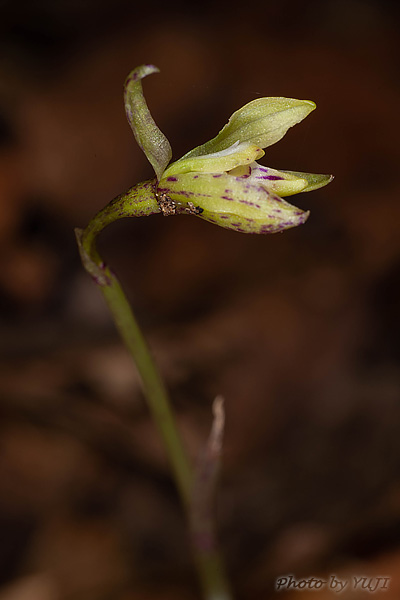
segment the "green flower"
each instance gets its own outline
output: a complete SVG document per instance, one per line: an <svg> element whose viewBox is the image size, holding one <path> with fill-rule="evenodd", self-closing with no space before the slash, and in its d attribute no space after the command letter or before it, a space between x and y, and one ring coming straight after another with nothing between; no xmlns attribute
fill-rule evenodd
<svg viewBox="0 0 400 600"><path fill-rule="evenodd" d="M286 171L280 171L259 165L256 161L264 155L263 149L280 140L289 128L303 120L315 107L314 102L283 98L261 98L254 100L235 112L217 136L204 144L192 150L180 159L168 166L172 153L168 140L158 128L152 118L143 95L141 79L159 70L151 65L143 65L130 73L125 85L125 106L128 119L136 139L156 172L155 192L160 208L165 215L181 213L189 213L226 228L248 233L273 233L296 226L305 222L309 214L286 202L283 197L320 188L332 180L333 176Z"/></svg>

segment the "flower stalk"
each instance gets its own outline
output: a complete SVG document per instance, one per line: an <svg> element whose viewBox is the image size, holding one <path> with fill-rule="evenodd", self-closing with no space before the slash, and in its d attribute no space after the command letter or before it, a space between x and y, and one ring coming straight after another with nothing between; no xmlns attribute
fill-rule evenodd
<svg viewBox="0 0 400 600"><path fill-rule="evenodd" d="M220 454L215 452L208 457L208 461L203 460L196 470L192 466L182 440L175 420L166 388L152 357L150 350L137 323L130 305L116 276L100 256L96 247L96 238L106 226L121 218L120 211L123 206L128 207L124 216L147 216L161 211L158 202L147 200L148 188L153 182L145 182L117 198L97 214L85 230L77 228L75 231L83 265L101 291L110 311L117 329L137 367L150 411L163 442L183 506L187 515L195 563L205 600L232 600L231 592L218 548L213 517L213 501L216 479L215 474ZM203 475L207 472L206 463L211 474L211 478ZM198 495L198 489L203 489L203 496ZM205 522L202 516L205 512L208 517Z"/></svg>
<svg viewBox="0 0 400 600"><path fill-rule="evenodd" d="M83 265L100 289L112 315L117 329L134 360L141 379L143 391L148 402L154 419L169 455L169 459L183 503L187 507L190 502L192 479L191 467L173 417L165 385L155 365L148 347L117 277L101 258L96 248L96 238L106 226L121 218L121 211L124 211L123 216L146 216L161 212L158 203L148 195L148 189L153 185L150 181L134 187L125 194L119 196L96 215L85 230L77 229L75 231Z"/></svg>

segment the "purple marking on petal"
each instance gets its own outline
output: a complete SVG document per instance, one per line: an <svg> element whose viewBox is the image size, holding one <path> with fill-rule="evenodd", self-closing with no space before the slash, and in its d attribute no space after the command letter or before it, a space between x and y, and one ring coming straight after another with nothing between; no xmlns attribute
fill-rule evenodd
<svg viewBox="0 0 400 600"><path fill-rule="evenodd" d="M282 180L285 178L278 176L271 175L264 177L269 180Z"/></svg>
<svg viewBox="0 0 400 600"><path fill-rule="evenodd" d="M239 226L243 223L238 222L240 223L232 223L230 224L234 227L241 227Z"/></svg>
<svg viewBox="0 0 400 600"><path fill-rule="evenodd" d="M196 175L195 175L194 174L193 179L196 179L200 176Z"/></svg>
<svg viewBox="0 0 400 600"><path fill-rule="evenodd" d="M227 219L230 217L227 215L220 215L220 218L223 219Z"/></svg>
<svg viewBox="0 0 400 600"><path fill-rule="evenodd" d="M184 190L176 190L163 187L163 188L159 187L158 190L160 193L164 193L168 195L181 196L186 197L188 198L193 196L208 197L212 197L212 195L210 194L206 194L197 192L193 192Z"/></svg>
<svg viewBox="0 0 400 600"><path fill-rule="evenodd" d="M224 199L230 201L234 201L234 199L230 197L226 196L221 196L221 199Z"/></svg>
<svg viewBox="0 0 400 600"><path fill-rule="evenodd" d="M222 176L222 172L221 174L215 174L214 173L213 178L218 178Z"/></svg>
<svg viewBox="0 0 400 600"><path fill-rule="evenodd" d="M257 209L261 209L261 205L258 204L250 201L244 200L239 200L239 203L246 204L244 205L256 207Z"/></svg>
<svg viewBox="0 0 400 600"><path fill-rule="evenodd" d="M177 181L177 178L172 176L168 177L167 176L167 181Z"/></svg>

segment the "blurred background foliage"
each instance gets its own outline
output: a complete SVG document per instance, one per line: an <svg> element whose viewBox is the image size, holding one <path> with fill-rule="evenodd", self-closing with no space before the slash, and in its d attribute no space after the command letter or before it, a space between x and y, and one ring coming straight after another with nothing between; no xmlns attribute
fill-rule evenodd
<svg viewBox="0 0 400 600"><path fill-rule="evenodd" d="M294 199L312 214L306 226L272 237L252 237L225 231L191 217L124 220L102 234L101 249L120 277L136 308L171 392L180 425L194 460L200 452L210 425L210 405L217 392L226 397L227 428L218 504L219 530L238 599L265 600L275 597L274 580L283 575L391 576L391 590L374 596L397 600L400 593L400 352L399 119L399 4L387 0L265 1L257 3L137 3L126 0L0 1L0 458L0 600L177 600L198 598L180 508L160 443L149 418L133 366L116 336L100 295L80 266L72 227L85 225L94 213L132 184L153 175L134 139L123 112L122 89L127 72L144 61L156 64L162 73L144 81L145 93L155 119L172 144L175 158L215 135L233 111L258 96L285 96L315 100L318 110L268 151L263 164L283 169L336 174L330 187ZM302 592L301 600L329 598L331 592ZM364 598L348 588L341 598ZM298 598L298 593L279 593L283 600Z"/></svg>

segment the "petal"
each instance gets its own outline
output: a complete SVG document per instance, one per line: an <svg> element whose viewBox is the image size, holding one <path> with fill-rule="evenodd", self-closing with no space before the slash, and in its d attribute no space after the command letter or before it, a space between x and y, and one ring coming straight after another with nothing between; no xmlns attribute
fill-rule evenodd
<svg viewBox="0 0 400 600"><path fill-rule="evenodd" d="M307 183L306 187L301 192L307 192L315 190L325 186L329 183L334 180L334 175L330 174L313 174L300 172L290 171L286 171L277 172L286 177L292 176L306 181Z"/></svg>
<svg viewBox="0 0 400 600"><path fill-rule="evenodd" d="M131 71L125 83L125 108L127 117L135 137L140 147L144 152L149 161L153 167L158 179L160 179L163 172L171 159L172 153L171 147L168 140L155 123L151 115L144 97L142 87L141 80L148 75L153 73L160 72L158 68L152 65L143 65Z"/></svg>
<svg viewBox="0 0 400 600"><path fill-rule="evenodd" d="M223 150L215 153L187 159L183 158L170 165L166 170L163 177L190 172L197 172L216 173L230 170L241 165L249 165L264 155L264 151L258 146L254 144L237 142L225 150Z"/></svg>
<svg viewBox="0 0 400 600"><path fill-rule="evenodd" d="M250 179L256 184L261 185L268 190L281 196L293 195L302 191L307 187L307 180L293 175L289 175L271 168L262 166L254 162L251 166L251 172Z"/></svg>
<svg viewBox="0 0 400 600"><path fill-rule="evenodd" d="M254 163L251 164L251 173L250 177L251 181L266 188L267 189L282 197L292 195L300 192L311 191L325 185L331 181L333 177L329 175L322 175L288 171L280 171Z"/></svg>
<svg viewBox="0 0 400 600"><path fill-rule="evenodd" d="M276 97L260 98L252 101L234 113L218 135L213 139L187 153L183 158L190 158L221 151L229 147L237 141L253 143L261 148L265 148L277 142L284 136L288 129L303 120L316 106L313 102L304 100Z"/></svg>
<svg viewBox="0 0 400 600"><path fill-rule="evenodd" d="M296 226L305 222L309 214L289 204L262 186L256 185L241 177L235 177L225 173L215 174L193 173L187 173L163 178L159 183L158 194L164 194L174 201L178 212L189 212L195 214L208 221L229 229L249 233L273 233Z"/></svg>

